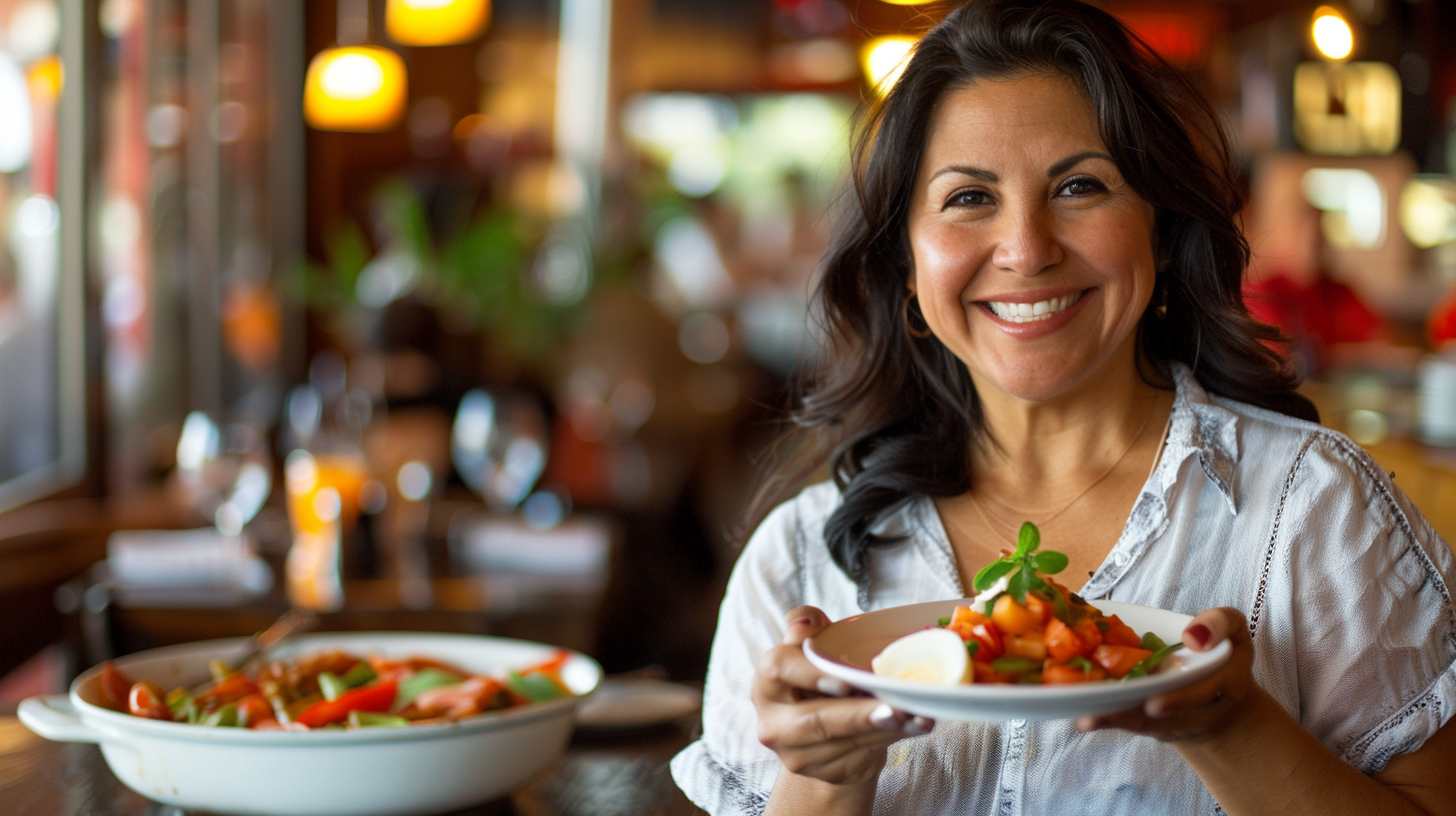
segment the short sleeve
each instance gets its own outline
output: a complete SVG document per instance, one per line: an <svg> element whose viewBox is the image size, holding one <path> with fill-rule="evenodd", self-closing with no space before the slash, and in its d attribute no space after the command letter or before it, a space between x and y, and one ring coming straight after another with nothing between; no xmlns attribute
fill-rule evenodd
<svg viewBox="0 0 1456 816"><path fill-rule="evenodd" d="M798 559L803 533L799 515L792 501L770 513L748 542L731 575L721 608L705 685L702 736L671 761L672 777L692 802L715 816L762 813L781 766L777 756L758 741L756 712L751 699L752 678L759 659L767 651L782 642L788 612L803 603Z"/></svg>
<svg viewBox="0 0 1456 816"><path fill-rule="evenodd" d="M1456 557L1409 500L1366 452L1339 435L1323 434L1315 438L1292 474L1276 525L1275 553L1284 552L1282 568L1266 572L1267 594L1271 601L1268 639L1256 638L1256 649L1273 648L1269 670L1276 696L1297 700L1297 714L1306 727L1346 761L1369 775L1380 771L1392 756L1416 750L1456 713L1456 620L1449 587L1456 578Z"/></svg>

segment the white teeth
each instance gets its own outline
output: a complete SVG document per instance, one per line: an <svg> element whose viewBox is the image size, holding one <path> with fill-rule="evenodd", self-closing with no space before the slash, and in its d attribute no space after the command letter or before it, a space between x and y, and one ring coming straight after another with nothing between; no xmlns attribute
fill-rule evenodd
<svg viewBox="0 0 1456 816"><path fill-rule="evenodd" d="M1081 298L1081 292L1033 303L986 302L997 317L1009 322L1020 323L1045 319L1054 313L1064 310Z"/></svg>

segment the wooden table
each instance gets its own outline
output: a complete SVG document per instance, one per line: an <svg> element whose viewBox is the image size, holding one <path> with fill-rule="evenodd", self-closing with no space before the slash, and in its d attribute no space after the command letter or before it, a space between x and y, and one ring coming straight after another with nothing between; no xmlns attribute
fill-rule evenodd
<svg viewBox="0 0 1456 816"><path fill-rule="evenodd" d="M458 812L454 816L693 816L701 814L673 784L666 766L671 757L690 741L687 723L642 730L591 735L578 733L566 755L509 797ZM123 786L106 766L97 745L53 742L40 738L19 722L11 709L0 714L0 809L10 816L178 816L184 811L148 800Z"/></svg>

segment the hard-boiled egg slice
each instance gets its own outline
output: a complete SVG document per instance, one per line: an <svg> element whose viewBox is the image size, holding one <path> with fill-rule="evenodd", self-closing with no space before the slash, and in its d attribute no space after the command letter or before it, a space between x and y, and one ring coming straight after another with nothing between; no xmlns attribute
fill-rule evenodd
<svg viewBox="0 0 1456 816"><path fill-rule="evenodd" d="M964 641L956 633L946 629L935 628L918 631L892 642L873 659L871 664L874 674L904 679L950 686L968 682L970 678L970 657Z"/></svg>

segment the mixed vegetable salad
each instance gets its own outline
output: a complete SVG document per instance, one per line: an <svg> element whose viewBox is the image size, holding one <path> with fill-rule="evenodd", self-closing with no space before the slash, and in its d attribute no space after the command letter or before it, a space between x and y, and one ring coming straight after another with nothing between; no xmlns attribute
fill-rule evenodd
<svg viewBox="0 0 1456 816"><path fill-rule="evenodd" d="M243 673L215 660L211 665L212 680L194 689L179 687L165 692L153 683L133 681L108 661L102 665L99 678L102 701L107 708L137 716L206 726L295 731L397 726L451 722L480 713L569 696L573 693L561 678L561 670L570 653L563 649L541 664L495 677L481 675L426 657L395 659L375 655L359 656L332 649L313 653L293 660L267 662L256 672Z"/></svg>
<svg viewBox="0 0 1456 816"><path fill-rule="evenodd" d="M973 583L979 594L974 606L956 606L950 618L893 642L872 661L877 674L949 684L969 683L1064 684L1140 677L1155 672L1169 654L1182 647L1182 643L1166 644L1151 631L1140 635L1115 615L1108 616L1048 576L1065 569L1069 561L1063 553L1039 549L1040 533L1029 521L1021 526L1016 549L980 570Z"/></svg>

